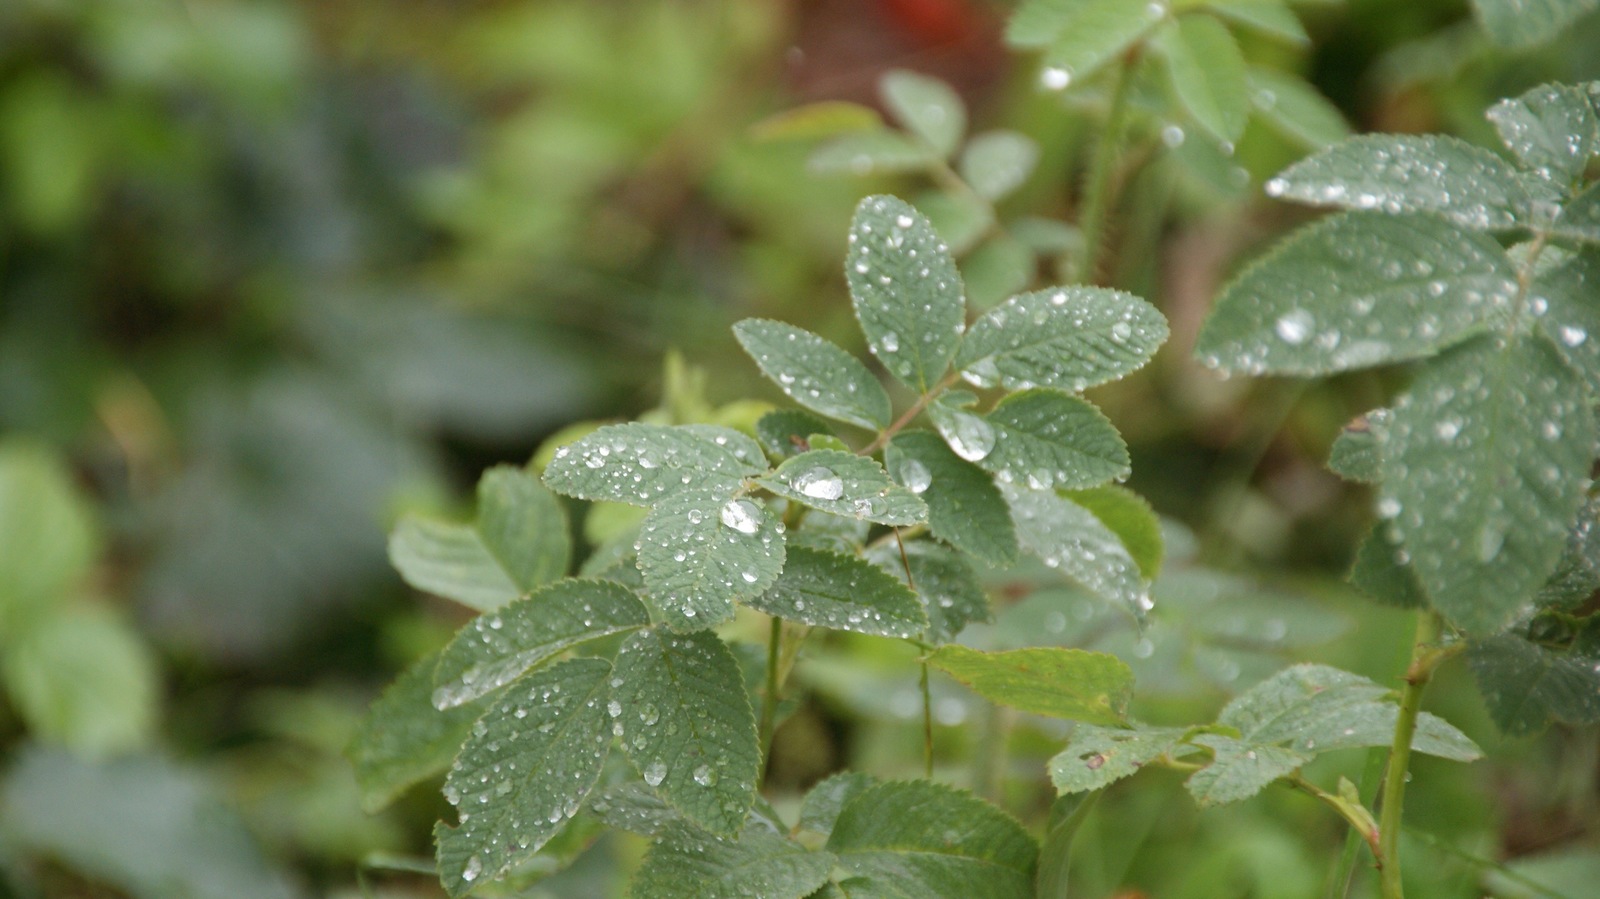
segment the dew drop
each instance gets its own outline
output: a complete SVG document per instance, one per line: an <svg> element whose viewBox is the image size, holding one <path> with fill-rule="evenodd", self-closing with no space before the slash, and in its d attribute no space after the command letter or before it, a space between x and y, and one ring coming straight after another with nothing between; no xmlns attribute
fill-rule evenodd
<svg viewBox="0 0 1600 899"><path fill-rule="evenodd" d="M1072 74L1069 69L1058 67L1048 67L1041 72L1040 81L1045 88L1058 91L1066 89L1072 83Z"/></svg>
<svg viewBox="0 0 1600 899"><path fill-rule="evenodd" d="M1310 335L1311 331L1315 324L1315 320L1310 313L1302 309L1294 309L1278 318L1274 327L1276 334L1285 342L1292 345L1302 344Z"/></svg>
<svg viewBox="0 0 1600 899"><path fill-rule="evenodd" d="M843 484L841 479L830 470L824 467L816 467L801 473L793 482L796 489L802 494L812 499L829 500L838 500L843 494Z"/></svg>
<svg viewBox="0 0 1600 899"><path fill-rule="evenodd" d="M902 461L897 468L897 478L904 487L915 494L923 494L931 485L932 476L929 469L918 460L909 458Z"/></svg>
<svg viewBox="0 0 1600 899"><path fill-rule="evenodd" d="M717 781L717 774L709 765L701 765L694 770L692 775L695 782L700 785L708 787L714 785Z"/></svg>
<svg viewBox="0 0 1600 899"><path fill-rule="evenodd" d="M667 769L664 763L657 761L652 763L643 771L643 778L647 784L653 787L658 786L662 783L667 773Z"/></svg>
<svg viewBox="0 0 1600 899"><path fill-rule="evenodd" d="M740 533L747 534L756 534L760 528L760 510L753 502L743 499L736 499L728 502L721 508L720 517L722 524Z"/></svg>

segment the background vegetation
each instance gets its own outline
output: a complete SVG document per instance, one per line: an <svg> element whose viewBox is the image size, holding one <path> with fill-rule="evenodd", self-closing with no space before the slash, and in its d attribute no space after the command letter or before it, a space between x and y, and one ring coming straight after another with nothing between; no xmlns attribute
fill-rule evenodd
<svg viewBox="0 0 1600 899"><path fill-rule="evenodd" d="M1001 45L1009 4L976 0L555 0L244 2L229 0L13 0L0 6L0 863L0 896L435 896L430 827L448 809L435 790L417 790L378 815L365 814L343 749L378 689L467 620L467 610L407 590L385 561L384 535L405 511L465 515L481 468L525 461L564 423L653 412L664 421L751 421L747 395L775 399L727 328L750 315L788 320L860 350L841 273L849 211L867 193L918 194L937 184L923 174L821 174L807 164L817 141L772 134L772 116L814 100L877 104L884 72L908 68L947 80L966 101L974 129L1011 128L1038 142L1040 163L999 212L1075 220L1099 96L1040 92L1038 63ZM1323 467L1339 427L1387 398L1399 376L1365 371L1322 382L1217 379L1189 360L1195 332L1221 281L1307 212L1268 200L1261 183L1310 147L1253 118L1230 157L1158 128L1128 151L1163 154L1123 188L1104 280L1152 300L1171 320L1174 337L1146 370L1092 395L1130 442L1135 487L1170 521L1169 554L1252 575L1271 589L1205 586L1156 600L1181 657L1150 641L1099 642L1135 663L1146 720L1198 721L1290 659L1325 661L1391 683L1409 651L1407 617L1362 599L1343 583L1370 501ZM1416 762L1408 887L1416 896L1537 895L1524 875L1581 896L1600 871L1600 744L1593 729L1500 737L1458 665L1444 671L1429 704L1489 751L1484 763ZM1241 32L1251 61L1308 77L1355 131L1442 131L1492 145L1483 108L1541 82L1600 79L1600 17L1588 16L1536 50L1497 49L1463 2L1355 0L1301 5L1309 43ZM1197 812L1175 778L1152 774L1111 790L1079 837L1073 874L1082 896L1318 896L1343 839L1342 824L1288 790L1228 808ZM872 641L837 640L818 648L797 673L817 696L780 730L771 782L780 801L846 764L890 777L922 770L914 670ZM980 784L1025 816L1049 798L1039 767L1061 735L1017 726L1004 756L980 740L1000 713L955 688L936 697L938 774ZM641 847L610 837L524 895L588 897L618 893ZM1095 607L1076 618L1003 614L987 641L1095 643ZM961 259L976 303L1010 291L1000 248ZM1209 609L1218 592L1237 594L1225 617ZM1321 763L1358 778L1361 758Z"/></svg>

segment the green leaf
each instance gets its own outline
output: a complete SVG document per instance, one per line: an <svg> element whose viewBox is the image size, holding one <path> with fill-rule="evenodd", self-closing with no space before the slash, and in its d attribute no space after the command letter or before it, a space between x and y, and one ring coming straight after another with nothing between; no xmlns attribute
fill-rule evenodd
<svg viewBox="0 0 1600 899"><path fill-rule="evenodd" d="M927 662L970 687L988 700L1035 714L1106 725L1124 724L1133 686L1133 674L1126 664L1112 655L1076 649L1034 648L988 653L949 643L930 655Z"/></svg>
<svg viewBox="0 0 1600 899"><path fill-rule="evenodd" d="M30 619L55 605L88 574L99 551L99 539L91 508L74 488L72 478L59 458L43 446L13 437L0 443L0 635L18 633Z"/></svg>
<svg viewBox="0 0 1600 899"><path fill-rule="evenodd" d="M544 472L545 484L557 492L587 500L616 502L647 507L683 492L701 489L730 491L744 478L765 472L765 456L756 441L732 429L701 425L671 427L634 422L605 426L557 451Z"/></svg>
<svg viewBox="0 0 1600 899"><path fill-rule="evenodd" d="M1392 414L1389 409L1378 409L1359 417L1345 426L1331 448L1328 464L1329 469L1344 479L1359 483L1375 483L1381 478L1381 461L1380 452L1384 431Z"/></svg>
<svg viewBox="0 0 1600 899"><path fill-rule="evenodd" d="M1476 230L1504 230L1530 220L1533 201L1553 202L1555 195L1544 182L1529 181L1498 155L1454 137L1406 135L1366 135L1352 138L1292 165L1265 185L1269 195L1321 206L1378 210L1391 214L1430 213L1443 217L1461 227Z"/></svg>
<svg viewBox="0 0 1600 899"><path fill-rule="evenodd" d="M983 897L987 899L1032 899L1038 846L1016 821L1002 811L966 793L926 781L887 782L863 791L845 806L833 828L826 848L836 855L839 867L864 881L861 886L865 895L922 899L929 897Z"/></svg>
<svg viewBox="0 0 1600 899"><path fill-rule="evenodd" d="M837 138L820 147L809 157L807 165L810 172L819 175L847 175L862 176L923 171L938 164L939 157L922 142L898 132L884 129L848 134Z"/></svg>
<svg viewBox="0 0 1600 899"><path fill-rule="evenodd" d="M1053 389L1024 390L1007 396L982 418L976 418L978 428L961 418L942 417L942 407L935 405L929 411L944 438L956 454L996 474L1001 483L1022 482L1034 488L1084 489L1127 477L1131 469L1127 449L1119 434L1101 412L1087 401ZM992 442L992 450L982 451L986 434Z"/></svg>
<svg viewBox="0 0 1600 899"><path fill-rule="evenodd" d="M954 363L967 381L985 389L1000 385L1015 390L1044 386L1075 392L1120 378L1144 365L1170 334L1162 313L1141 299L1121 291L1090 287L1064 287L1018 295L988 312L971 326Z"/></svg>
<svg viewBox="0 0 1600 899"><path fill-rule="evenodd" d="M1551 232L1559 236L1591 244L1600 244L1600 183L1589 187L1562 206L1559 215L1550 227Z"/></svg>
<svg viewBox="0 0 1600 899"><path fill-rule="evenodd" d="M1365 678L1324 665L1302 664L1289 667L1229 702L1217 719L1219 724L1238 729L1243 740L1255 746L1283 744L1307 757L1333 750L1391 745L1399 710L1392 691ZM1469 738L1442 720L1425 712L1420 713L1412 745L1415 751L1466 763L1482 756Z"/></svg>
<svg viewBox="0 0 1600 899"><path fill-rule="evenodd" d="M1387 527L1381 524L1371 530L1359 545L1349 579L1352 585L1374 600L1399 608L1427 609L1431 604L1413 569L1406 562L1402 562L1403 552L1389 536Z"/></svg>
<svg viewBox="0 0 1600 899"><path fill-rule="evenodd" d="M752 608L771 615L811 625L889 637L913 637L925 631L929 621L916 594L886 572L860 558L811 549L791 547L783 571L771 589L745 603Z"/></svg>
<svg viewBox="0 0 1600 899"><path fill-rule="evenodd" d="M1571 609L1581 605L1600 589L1600 528L1596 525L1600 517L1600 498L1591 497L1584 505L1570 529L1566 548L1554 572L1535 598L1535 603L1543 608Z"/></svg>
<svg viewBox="0 0 1600 899"><path fill-rule="evenodd" d="M1137 563L1140 575L1147 581L1154 580L1160 572L1164 551L1164 541L1159 518L1146 500L1128 489L1117 485L1107 485L1089 490L1070 492L1066 498L1087 509L1118 537L1126 551Z"/></svg>
<svg viewBox="0 0 1600 899"><path fill-rule="evenodd" d="M1508 48L1528 47L1550 41L1578 19L1596 8L1596 0L1473 0L1473 7L1488 37L1495 43Z"/></svg>
<svg viewBox="0 0 1600 899"><path fill-rule="evenodd" d="M611 709L625 750L651 788L695 825L718 835L738 833L750 809L759 772L760 754L754 718L734 655L716 634L704 631L684 635L646 629L629 638L617 655L614 683L616 703Z"/></svg>
<svg viewBox="0 0 1600 899"><path fill-rule="evenodd" d="M878 779L866 773L847 771L829 776L812 787L803 800L798 828L825 836L830 834L843 807L861 793L878 784Z"/></svg>
<svg viewBox="0 0 1600 899"><path fill-rule="evenodd" d="M1600 248L1586 247L1553 265L1536 272L1529 294L1548 303L1546 314L1537 319L1537 326L1549 339L1563 359L1584 378L1593 396L1600 397L1600 305L1594 302L1595 285L1600 283Z"/></svg>
<svg viewBox="0 0 1600 899"><path fill-rule="evenodd" d="M733 616L733 602L758 595L773 585L783 566L785 551L782 524L765 504L752 499L718 493L695 492L674 495L650 511L639 533L638 562L649 596L669 627L682 631L710 628Z"/></svg>
<svg viewBox="0 0 1600 899"><path fill-rule="evenodd" d="M767 899L802 899L826 884L833 862L830 853L812 851L754 821L734 840L714 838L681 824L668 827L646 855L629 889L632 899L746 899L757 896Z"/></svg>
<svg viewBox="0 0 1600 899"><path fill-rule="evenodd" d="M1498 635L1471 645L1466 656L1491 716L1501 731L1511 736L1524 736L1542 731L1552 719L1574 725L1589 725L1600 721L1600 640L1600 618L1588 618L1573 645L1566 650L1551 649L1510 634Z"/></svg>
<svg viewBox="0 0 1600 899"><path fill-rule="evenodd" d="M1245 61L1241 50L1226 26L1210 15L1190 14L1177 17L1176 27L1164 33L1163 45L1171 77L1171 86L1179 102L1199 124L1226 145L1231 146L1242 134L1251 109Z"/></svg>
<svg viewBox="0 0 1600 899"><path fill-rule="evenodd" d="M496 466L485 472L478 483L477 529L487 550L517 587L524 593L564 576L571 562L572 546L566 515L559 501L542 484L538 478L523 469L509 466Z"/></svg>
<svg viewBox="0 0 1600 899"><path fill-rule="evenodd" d="M1069 869L1071 848L1077 832L1093 810L1099 796L1092 796L1083 798L1062 796L1052 803L1043 844L1041 848L1036 883L1036 899L1069 899Z"/></svg>
<svg viewBox="0 0 1600 899"><path fill-rule="evenodd" d="M980 196L992 202L1007 196L1025 183L1036 167L1039 156L1039 146L1034 140L1019 132L1008 130L993 130L976 135L968 142L959 160L958 169L961 178Z"/></svg>
<svg viewBox="0 0 1600 899"><path fill-rule="evenodd" d="M1397 399L1383 450L1383 485L1378 503L1379 514L1388 518L1434 606L1461 629L1480 634L1497 631L1551 574L1567 542L1567 529L1583 500L1596 437L1592 413L1582 385L1546 342L1523 337L1506 342L1484 338L1465 346L1425 368L1409 390Z"/></svg>
<svg viewBox="0 0 1600 899"><path fill-rule="evenodd" d="M882 128L882 120L877 111L866 105L844 101L822 101L796 107L765 118L750 128L751 137L757 141L808 140Z"/></svg>
<svg viewBox="0 0 1600 899"><path fill-rule="evenodd" d="M995 223L994 212L990 204L981 197L966 191L945 192L933 190L918 194L915 206L928 217L936 232L948 243L951 253L958 256L966 253L991 231Z"/></svg>
<svg viewBox="0 0 1600 899"><path fill-rule="evenodd" d="M531 595L469 622L443 651L435 670L434 707L444 710L471 701L503 687L549 659L581 643L649 626L648 610L630 590L611 581L566 579L547 586Z"/></svg>
<svg viewBox="0 0 1600 899"><path fill-rule="evenodd" d="M908 431L896 436L885 451L887 469L900 484L921 497L928 507L928 526L933 536L996 567L1015 561L1018 549L1014 527L1006 504L991 477L978 467L957 457L937 435L924 431Z"/></svg>
<svg viewBox="0 0 1600 899"><path fill-rule="evenodd" d="M84 604L47 611L20 632L4 632L5 652L0 654L0 672L15 711L35 739L64 745L80 756L94 760L145 746L155 734L158 709L159 681L156 657L135 629L109 606Z"/></svg>
<svg viewBox="0 0 1600 899"><path fill-rule="evenodd" d="M431 654L410 665L374 702L345 751L354 768L364 810L372 814L382 809L408 788L449 768L474 722L485 710L487 703L471 703L442 712L433 706L434 673L440 654Z"/></svg>
<svg viewBox="0 0 1600 899"><path fill-rule="evenodd" d="M814 434L830 434L830 428L823 420L809 413L796 410L777 410L763 415L756 424L757 434L764 448L771 457L781 460L809 450L809 439Z"/></svg>
<svg viewBox="0 0 1600 899"><path fill-rule="evenodd" d="M1202 807L1239 801L1250 798L1272 782L1292 772L1309 761L1308 757L1282 747L1264 746L1215 734L1206 734L1193 738L1192 743L1213 749L1213 762L1191 776L1184 785Z"/></svg>
<svg viewBox="0 0 1600 899"><path fill-rule="evenodd" d="M642 782L628 781L603 789L591 797L587 808L608 826L643 836L656 837L673 825L683 821L682 816Z"/></svg>
<svg viewBox="0 0 1600 899"><path fill-rule="evenodd" d="M1166 16L1166 7L1157 4L1129 2L1125 0L1084 0L1074 3L1051 3L1059 12L1052 17L1040 16L1041 27L1025 37L1025 43L1016 40L1018 29L1007 31L1015 46L1044 46L1042 82L1045 87L1055 90L1063 90L1085 79L1105 64L1119 56L1139 41Z"/></svg>
<svg viewBox="0 0 1600 899"><path fill-rule="evenodd" d="M856 357L816 334L780 322L761 319L747 319L735 325L733 330L741 345L767 376L795 401L820 414L871 430L880 430L889 424L892 414L890 399L878 381Z"/></svg>
<svg viewBox="0 0 1600 899"><path fill-rule="evenodd" d="M475 609L486 611L500 607L521 595L521 591L485 546L481 535L474 526L431 520L409 515L401 519L389 538L388 551L391 563L409 585L416 589L453 600Z"/></svg>
<svg viewBox="0 0 1600 899"><path fill-rule="evenodd" d="M1276 0L1207 0L1206 7L1224 19L1244 25L1268 35L1300 45L1309 44L1310 39L1299 19L1286 3Z"/></svg>
<svg viewBox="0 0 1600 899"><path fill-rule="evenodd" d="M459 826L435 828L440 877L452 897L462 896L480 884L493 881L533 855L577 813L599 776L611 743L606 707L610 691L611 665L602 659L579 658L530 674L504 695L475 724L445 783L445 797L459 810Z"/></svg>
<svg viewBox="0 0 1600 899"><path fill-rule="evenodd" d="M956 352L964 326L965 310L962 281L947 248L921 213L895 197L878 195L865 198L857 207L851 226L846 274L856 313L872 351L894 376L913 389L926 392L938 381Z"/></svg>
<svg viewBox="0 0 1600 899"><path fill-rule="evenodd" d="M894 526L912 525L927 520L927 507L917 495L895 483L877 462L869 458L836 450L813 450L784 461L770 476L757 479L758 484L778 495L813 508L834 514Z"/></svg>
<svg viewBox="0 0 1600 899"><path fill-rule="evenodd" d="M1485 114L1507 147L1537 174L1564 187L1579 181L1590 158L1600 153L1600 114L1592 84L1587 86L1551 84L1536 87L1513 99L1501 100Z"/></svg>
<svg viewBox="0 0 1600 899"><path fill-rule="evenodd" d="M869 551L865 558L904 582L908 564L913 588L921 600L929 620L929 627L923 638L932 643L944 643L954 639L969 623L992 620L992 616L987 597L970 564L956 552L927 541L908 541L904 547L904 560L897 546L881 546Z"/></svg>
<svg viewBox="0 0 1600 899"><path fill-rule="evenodd" d="M1117 534L1109 528L1089 509L1054 491L1029 490L1006 485L1001 489L1011 508L1021 546L1104 600L1124 608L1141 619L1151 606L1147 583L1141 576L1140 567Z"/></svg>
<svg viewBox="0 0 1600 899"><path fill-rule="evenodd" d="M1135 729L1100 727L1090 724L1078 724L1073 730L1067 746L1049 762L1050 777L1059 794L1066 794L1099 790L1136 772L1142 767L1179 746L1185 733L1184 728L1165 728L1137 725Z"/></svg>
<svg viewBox="0 0 1600 899"><path fill-rule="evenodd" d="M786 539L790 550L799 547L845 555L855 555L865 543L872 527L871 523L855 518L835 515L817 510L811 510L804 515L798 528L788 531Z"/></svg>
<svg viewBox="0 0 1600 899"><path fill-rule="evenodd" d="M960 268L966 287L969 305L976 311L988 309L1026 287L1035 280L1037 272L1037 261L1031 250L1024 244L1005 233L996 233L973 250L962 261Z"/></svg>
<svg viewBox="0 0 1600 899"><path fill-rule="evenodd" d="M1433 216L1388 216L1375 213L1352 213L1324 219L1304 228L1256 262L1225 287L1198 338L1196 351L1207 366L1252 374L1323 375L1430 355L1505 317L1517 292L1516 273L1499 244L1487 235L1469 233Z"/></svg>
<svg viewBox="0 0 1600 899"><path fill-rule="evenodd" d="M1004 38L1009 46L1020 49L1036 49L1046 46L1055 40L1069 25L1075 8L1083 5L1084 0L1022 0L1008 21Z"/></svg>
<svg viewBox="0 0 1600 899"><path fill-rule="evenodd" d="M1253 67L1248 71L1247 78L1254 108L1259 118L1280 134L1310 149L1321 149L1349 138L1351 131L1340 110L1302 78L1275 70Z"/></svg>
<svg viewBox="0 0 1600 899"><path fill-rule="evenodd" d="M900 124L927 144L941 159L949 157L959 144L966 128L966 112L960 97L943 81L907 70L895 69L883 75L880 87L885 104L891 114Z"/></svg>

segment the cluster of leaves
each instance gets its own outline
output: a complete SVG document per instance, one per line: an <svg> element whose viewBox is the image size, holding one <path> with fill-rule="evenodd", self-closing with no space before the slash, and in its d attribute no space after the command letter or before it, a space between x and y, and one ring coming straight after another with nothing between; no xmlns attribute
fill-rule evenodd
<svg viewBox="0 0 1600 899"><path fill-rule="evenodd" d="M830 836L822 850L795 844L755 800L763 750L738 657L714 629L742 604L799 633L812 626L911 640L929 651L928 662L981 692L1035 711L1110 725L1124 720L1132 676L1113 656L1061 648L987 654L946 644L968 623L990 615L973 563L1006 566L1026 550L1137 618L1149 608L1148 583L1160 555L1148 506L1112 483L1129 474L1127 450L1110 422L1078 393L1141 367L1168 335L1164 318L1141 299L1110 289L1067 287L1018 295L968 324L962 283L949 250L920 211L883 195L863 200L852 223L846 273L859 322L876 359L917 398L898 418L884 385L860 360L816 334L768 319L741 322L734 333L761 370L807 411L769 412L747 433L721 425L632 423L604 426L552 452L540 481L525 471L503 468L485 474L473 526L409 519L392 536L391 553L408 582L483 610L442 652L419 663L380 699L352 751L371 805L380 805L411 784L449 765L445 794L458 809L459 825L437 830L439 871L454 896L509 875L616 787L647 796L671 815L635 884L636 896L695 895L715 870L737 886L754 877L766 895L806 895L823 886L836 866L851 878L888 879L925 865L923 895L968 895L983 883L992 895L1030 895L1035 848L1016 824L978 801L929 784L852 784L853 802L834 796L831 813L809 812L801 827ZM637 525L595 549L576 578L562 578L573 554L561 508L546 489L584 500L648 508ZM821 417L871 433L855 452ZM632 765L607 764L614 741ZM925 411L934 430L907 429ZM993 400L953 387L963 379Z"/></svg>
<svg viewBox="0 0 1600 899"><path fill-rule="evenodd" d="M1600 83L1544 86L1494 106L1488 114L1510 157L1454 139L1424 136L1371 136L1352 139L1292 166L1267 185L1272 195L1348 210L1309 225L1245 269L1222 293L1196 347L1205 363L1227 371L1313 376L1415 360L1415 378L1388 408L1374 410L1347 429L1332 449L1332 469L1351 480L1374 485L1378 524L1360 551L1352 579L1361 589L1391 604L1434 610L1467 639L1468 657L1496 723L1511 734L1539 730L1551 719L1573 723L1600 722L1600 648L1594 619L1573 616L1600 583L1593 532L1597 510L1589 495L1596 440L1595 403L1600 394L1600 323L1594 296L1600 280L1600 189L1586 175L1600 148Z"/></svg>

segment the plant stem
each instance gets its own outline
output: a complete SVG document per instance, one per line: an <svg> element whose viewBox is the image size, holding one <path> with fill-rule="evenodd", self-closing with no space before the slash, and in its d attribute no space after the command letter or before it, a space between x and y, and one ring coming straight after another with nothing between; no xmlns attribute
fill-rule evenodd
<svg viewBox="0 0 1600 899"><path fill-rule="evenodd" d="M995 703L985 702L983 728L972 762L971 792L998 804L1002 793L1005 767L1007 763L1007 743L1011 729L1012 717L1008 709Z"/></svg>
<svg viewBox="0 0 1600 899"><path fill-rule="evenodd" d="M762 757L764 763L769 758L774 731L780 686L779 673L779 661L782 638L782 620L775 616L771 619L768 644L765 691L763 698L759 731ZM763 763L763 777L765 768Z"/></svg>
<svg viewBox="0 0 1600 899"><path fill-rule="evenodd" d="M1112 182L1121 146L1127 113L1129 90L1139 54L1135 48L1119 61L1108 115L1089 172L1079 225L1083 238L1083 248L1073 280L1080 283L1095 283L1099 272L1099 261L1104 252L1105 237L1111 204Z"/></svg>
<svg viewBox="0 0 1600 899"><path fill-rule="evenodd" d="M1348 833L1340 859L1328 885L1327 899L1344 899L1348 894L1354 875L1363 835L1352 828ZM1359 788L1360 798L1363 804L1370 808L1374 805L1385 768L1386 754L1380 746L1368 750Z"/></svg>
<svg viewBox="0 0 1600 899"><path fill-rule="evenodd" d="M1435 666L1443 655L1434 651L1433 645L1441 634L1441 621L1437 613L1427 612L1419 616L1410 666L1407 671L1384 782L1379 830L1380 837L1381 893L1384 899L1403 899L1400 853L1400 835L1409 758L1422 698Z"/></svg>
<svg viewBox="0 0 1600 899"><path fill-rule="evenodd" d="M931 780L933 775L933 723L931 693L929 679L929 664L924 660L920 665L920 686L922 698L924 749L924 772L925 778Z"/></svg>
<svg viewBox="0 0 1600 899"><path fill-rule="evenodd" d="M885 446L892 437L909 424L934 400L958 380L960 374L952 372L922 395L917 400L911 407L883 431L869 444L857 453L859 455L868 456Z"/></svg>

